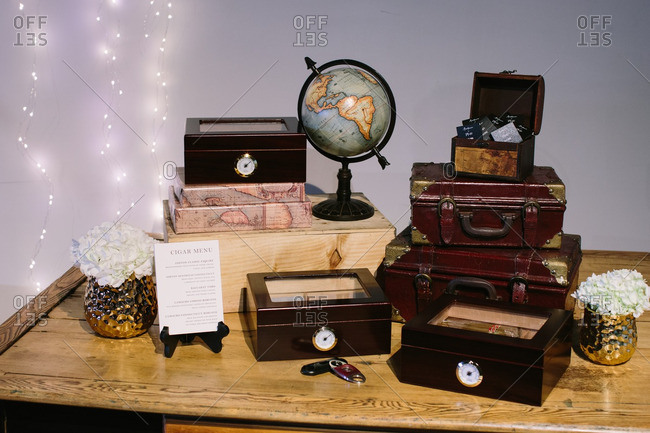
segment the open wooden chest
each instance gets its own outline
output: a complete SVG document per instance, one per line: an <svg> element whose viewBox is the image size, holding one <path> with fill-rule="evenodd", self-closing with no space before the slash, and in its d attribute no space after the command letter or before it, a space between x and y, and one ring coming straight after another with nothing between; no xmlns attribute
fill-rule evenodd
<svg viewBox="0 0 650 433"><path fill-rule="evenodd" d="M520 117L523 126L529 129L534 134L539 134L541 128L544 97L544 78L539 75L522 75L506 73L493 73L475 72L470 111L470 118L479 118L487 115L504 116L508 114ZM533 135L520 143L456 137L452 138L452 147L451 158L458 174L505 180L520 181L529 175L534 165L535 135Z"/></svg>

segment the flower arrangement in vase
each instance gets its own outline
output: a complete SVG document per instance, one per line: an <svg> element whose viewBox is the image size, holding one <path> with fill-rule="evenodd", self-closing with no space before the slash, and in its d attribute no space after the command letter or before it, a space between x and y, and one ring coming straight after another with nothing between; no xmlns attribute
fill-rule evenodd
<svg viewBox="0 0 650 433"><path fill-rule="evenodd" d="M579 340L580 348L587 358L597 363L607 365L617 365L628 361L635 351L637 338L636 320L642 313L650 308L650 288L640 273L634 270L620 269L588 277L572 295L585 305L583 325L580 330Z"/></svg>
<svg viewBox="0 0 650 433"><path fill-rule="evenodd" d="M115 338L128 338L142 334L152 325L157 313L157 303L155 285L153 278L153 260L155 240L142 230L122 222L106 222L93 228L77 240L73 240L71 251L75 263L88 278L84 299L85 317L92 329L100 335Z"/></svg>

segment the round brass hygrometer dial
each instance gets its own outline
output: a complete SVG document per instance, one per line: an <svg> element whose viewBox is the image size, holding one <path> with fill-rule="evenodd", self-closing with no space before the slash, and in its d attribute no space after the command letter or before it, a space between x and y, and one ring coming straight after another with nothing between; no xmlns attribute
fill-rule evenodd
<svg viewBox="0 0 650 433"><path fill-rule="evenodd" d="M483 379L483 376L480 368L478 364L472 361L462 361L457 364L456 371L456 375L461 384L467 387L474 387L479 386Z"/></svg>
<svg viewBox="0 0 650 433"><path fill-rule="evenodd" d="M326 326L322 326L314 332L312 338L312 342L315 348L321 351L328 351L332 349L336 346L338 340L334 331L334 330Z"/></svg>
<svg viewBox="0 0 650 433"><path fill-rule="evenodd" d="M239 176L244 177L248 177L253 175L257 167L257 161L250 153L245 153L238 157L235 163L235 171Z"/></svg>

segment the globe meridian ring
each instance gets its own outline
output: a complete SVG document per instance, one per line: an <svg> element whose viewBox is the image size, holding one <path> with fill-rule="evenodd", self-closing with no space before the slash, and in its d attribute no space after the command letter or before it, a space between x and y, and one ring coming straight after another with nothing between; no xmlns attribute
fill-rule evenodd
<svg viewBox="0 0 650 433"><path fill-rule="evenodd" d="M392 92L389 86L383 77L371 67L361 62L350 59L340 59L325 63L318 68L318 72L313 71L306 80L300 92L297 110L299 119L308 140L317 151L327 158L340 162L346 166L350 163L354 163L366 160L374 155L378 155L379 151L384 148L392 134L396 120L396 115L395 100ZM337 67L353 69L360 71L371 76L377 83L383 94L381 103L387 107L388 113L388 121L379 139L367 149L357 154L346 156L342 156L335 153L329 152L320 145L317 138L312 136L305 125L303 117L303 111L306 105L305 99L308 91L314 82L319 76L326 75L328 71L332 71Z"/></svg>

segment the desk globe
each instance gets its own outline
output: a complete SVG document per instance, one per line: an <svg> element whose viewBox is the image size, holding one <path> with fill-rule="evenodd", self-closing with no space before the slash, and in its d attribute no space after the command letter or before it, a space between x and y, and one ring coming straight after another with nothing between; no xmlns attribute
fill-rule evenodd
<svg viewBox="0 0 650 433"><path fill-rule="evenodd" d="M314 206L312 210L313 215L323 219L341 221L363 220L374 215L374 207L364 202L351 198L350 182L352 175L348 165L376 156L383 170L389 163L379 152L387 143L394 128L396 117L394 97L388 85L381 75L367 65L354 60L344 59L331 61L317 68L314 61L306 56L305 61L312 73L307 79L302 87L298 101L298 117L305 131L308 141L323 155L333 160L341 162L342 166L338 173L338 186L335 198L331 198Z"/></svg>

